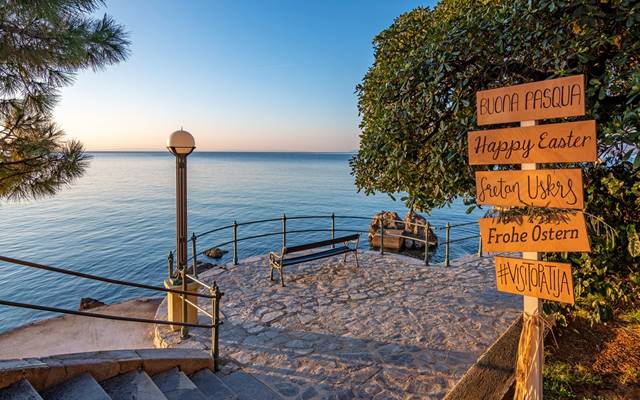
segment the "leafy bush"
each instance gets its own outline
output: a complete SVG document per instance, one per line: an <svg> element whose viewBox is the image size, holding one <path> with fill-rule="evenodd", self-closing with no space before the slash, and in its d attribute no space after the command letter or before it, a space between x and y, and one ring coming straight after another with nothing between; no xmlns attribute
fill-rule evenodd
<svg viewBox="0 0 640 400"><path fill-rule="evenodd" d="M585 74L587 78L587 118L596 119L599 141L598 152L601 162L596 165L579 164L562 166L584 168L586 211L599 222L591 225L592 253L560 255L556 257L574 262L577 306L595 321L609 318L613 306L636 295L639 282L639 212L640 74L640 6L638 0L584 0L570 1L548 0L497 0L493 1L443 0L433 9L418 8L397 18L393 24L374 38L375 62L356 89L362 121L360 150L350 161L357 188L366 192L408 193L403 199L410 208L425 211L444 206L459 198L471 205L475 200L474 170L490 167L469 167L467 160L467 131L476 129L475 93L480 90L574 74ZM603 227L608 225L616 230L615 240L611 241Z"/></svg>

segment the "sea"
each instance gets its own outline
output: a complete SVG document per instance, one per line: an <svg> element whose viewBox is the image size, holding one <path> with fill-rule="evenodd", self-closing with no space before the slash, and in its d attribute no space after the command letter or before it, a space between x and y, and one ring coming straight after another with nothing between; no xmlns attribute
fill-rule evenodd
<svg viewBox="0 0 640 400"><path fill-rule="evenodd" d="M161 286L167 275L167 256L175 247L175 158L167 152L91 152L92 159L85 175L53 197L29 201L0 203L0 255L107 277ZM282 248L281 220L248 225L244 222L287 217L287 231L317 230L305 233L289 233L286 244L291 245L329 238L331 225L331 214L335 213L337 234L355 230L366 231L371 217L380 210L393 210L403 217L407 210L402 202L385 194L366 195L356 190L349 165L350 153L280 153L196 152L188 157L188 232L199 234L238 222L238 258L260 255ZM160 296L157 292L108 284L0 262L0 300L72 309L77 309L81 297L92 297L108 304L142 296ZM465 205L458 201L449 207L434 210L427 218L436 227L477 221L480 210L467 215ZM460 239L449 246L452 258L478 251L477 224L451 228L451 240ZM0 306L0 332L57 314ZM223 229L197 238L198 252L232 240L232 229ZM434 251L432 263L443 260L444 245L440 244ZM222 249L230 251L218 263L230 262L231 245L223 245ZM439 242L444 242L444 229L435 229ZM249 237L268 233L275 234L252 239ZM300 216L316 216L321 218L294 219ZM364 233L362 248L369 247Z"/></svg>

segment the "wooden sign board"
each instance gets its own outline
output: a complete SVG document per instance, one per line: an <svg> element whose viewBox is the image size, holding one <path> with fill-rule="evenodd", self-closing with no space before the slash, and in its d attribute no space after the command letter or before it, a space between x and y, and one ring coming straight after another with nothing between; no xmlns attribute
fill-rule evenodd
<svg viewBox="0 0 640 400"><path fill-rule="evenodd" d="M597 158L596 125L594 120L582 121L491 130L468 132L468 156L470 165L537 163L596 162Z"/></svg>
<svg viewBox="0 0 640 400"><path fill-rule="evenodd" d="M574 304L574 297L571 264L522 259L503 257L495 257L496 279L496 284L499 291L556 301L570 304Z"/></svg>
<svg viewBox="0 0 640 400"><path fill-rule="evenodd" d="M583 213L565 214L565 220L545 223L529 222L528 217L524 216L522 222L515 221L501 224L497 218L480 218L479 223L483 250L489 252L511 252L516 251L539 252L590 252L590 245Z"/></svg>
<svg viewBox="0 0 640 400"><path fill-rule="evenodd" d="M582 174L581 169L551 169L547 170L520 170L498 171L476 171L476 203L482 205L509 206L532 206L553 208L584 209Z"/></svg>
<svg viewBox="0 0 640 400"><path fill-rule="evenodd" d="M481 91L476 93L476 101L477 121L478 125L483 125L566 117L573 116L580 116L585 114L585 79L583 74L567 77Z"/></svg>

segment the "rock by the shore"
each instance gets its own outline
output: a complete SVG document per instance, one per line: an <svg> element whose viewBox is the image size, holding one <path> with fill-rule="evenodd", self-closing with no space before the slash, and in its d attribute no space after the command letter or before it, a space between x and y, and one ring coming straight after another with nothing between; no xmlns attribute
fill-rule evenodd
<svg viewBox="0 0 640 400"><path fill-rule="evenodd" d="M202 262L198 261L197 266L197 270L198 274L202 273L218 265L206 262Z"/></svg>
<svg viewBox="0 0 640 400"><path fill-rule="evenodd" d="M428 221L425 217L411 210L409 210L403 219L405 234L408 236L414 237L419 240L410 241L411 246L406 246L410 248L414 247L420 249L424 247L424 243L420 240L425 240L425 228ZM430 226L426 235L430 247L431 246L437 246L437 237Z"/></svg>
<svg viewBox="0 0 640 400"><path fill-rule="evenodd" d="M215 259L220 259L224 254L228 253L228 251L217 247L206 250L204 253L207 257Z"/></svg>
<svg viewBox="0 0 640 400"><path fill-rule="evenodd" d="M402 223L399 216L396 212L390 211L381 211L373 216L369 227L368 234L368 239L371 244L374 238L381 227L383 226L385 230L394 229L403 229Z"/></svg>
<svg viewBox="0 0 640 400"><path fill-rule="evenodd" d="M92 298L81 298L80 303L79 310L82 311L91 309L107 305L107 304L96 299Z"/></svg>

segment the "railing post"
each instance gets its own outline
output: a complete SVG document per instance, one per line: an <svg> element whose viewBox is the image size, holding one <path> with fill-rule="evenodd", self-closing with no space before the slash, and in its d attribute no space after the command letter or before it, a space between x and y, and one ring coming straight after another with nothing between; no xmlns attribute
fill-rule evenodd
<svg viewBox="0 0 640 400"><path fill-rule="evenodd" d="M220 321L219 320L219 306L220 298L224 295L220 292L216 282L214 281L213 285L211 288L210 294L213 296L212 301L212 317L211 352L211 356L213 360L213 367L215 372L219 371L218 370L218 366L219 350L218 346L219 330Z"/></svg>
<svg viewBox="0 0 640 400"><path fill-rule="evenodd" d="M478 253L478 257L482 257L482 251L483 253L482 244L482 240L481 236L479 236Z"/></svg>
<svg viewBox="0 0 640 400"><path fill-rule="evenodd" d="M174 275L173 268L174 258L173 253L171 250L167 258L168 268L168 277L170 280L173 279L173 273Z"/></svg>
<svg viewBox="0 0 640 400"><path fill-rule="evenodd" d="M186 265L179 265L178 267L181 273L182 287L182 291L185 292L187 291L187 270ZM181 293L182 305L182 322L187 324L188 320L188 309L186 299L186 295ZM181 330L181 339L187 339L189 336L188 331L188 327L182 325Z"/></svg>
<svg viewBox="0 0 640 400"><path fill-rule="evenodd" d="M283 214L282 219L282 246L283 248L286 247L286 220L287 222L286 214Z"/></svg>
<svg viewBox="0 0 640 400"><path fill-rule="evenodd" d="M335 213L332 213L331 217L332 221L331 230L331 238L332 240L335 239ZM332 248L335 248L335 244L332 244Z"/></svg>
<svg viewBox="0 0 640 400"><path fill-rule="evenodd" d="M383 220L380 224L380 230L381 234L380 243L380 254L383 255L384 255L384 222Z"/></svg>
<svg viewBox="0 0 640 400"><path fill-rule="evenodd" d="M447 221L447 223L445 227L445 265L447 268L450 264L449 254L450 248L449 250L450 230L450 225Z"/></svg>
<svg viewBox="0 0 640 400"><path fill-rule="evenodd" d="M237 238L237 229L238 225L236 221L234 221L233 226L232 236L233 244L233 265L237 265L238 263L238 259Z"/></svg>
<svg viewBox="0 0 640 400"><path fill-rule="evenodd" d="M192 239L192 246L193 266L193 275L196 279L198 277L197 268L197 248L196 243L197 237L195 233L193 231L191 241Z"/></svg>
<svg viewBox="0 0 640 400"><path fill-rule="evenodd" d="M424 257L425 265L429 266L429 239L428 241L429 235L430 225L428 221L427 220L425 227L425 253Z"/></svg>

